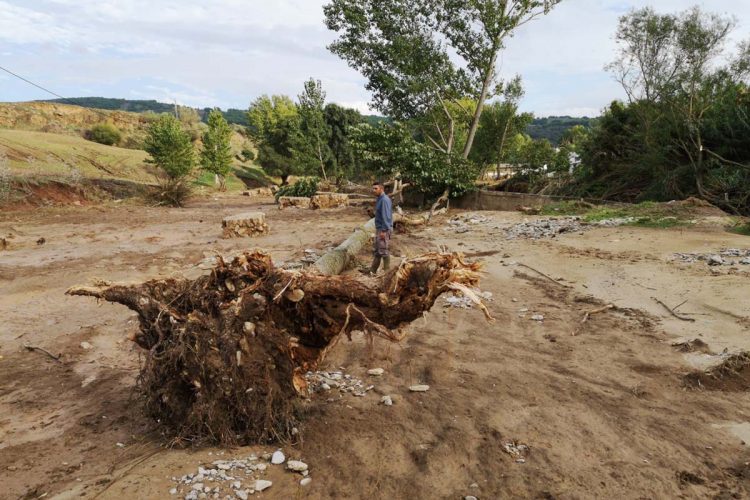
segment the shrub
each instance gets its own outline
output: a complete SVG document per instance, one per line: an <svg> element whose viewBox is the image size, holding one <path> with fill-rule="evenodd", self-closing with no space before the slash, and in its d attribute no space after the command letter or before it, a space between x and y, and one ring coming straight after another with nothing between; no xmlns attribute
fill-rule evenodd
<svg viewBox="0 0 750 500"><path fill-rule="evenodd" d="M105 123L94 126L88 133L88 139L94 142L110 146L118 144L122 137L120 132L117 128L110 124Z"/></svg>
<svg viewBox="0 0 750 500"><path fill-rule="evenodd" d="M311 197L316 194L320 180L318 177L310 177L308 178L299 180L293 184L282 186L275 195L275 199L278 200L281 196L302 197Z"/></svg>

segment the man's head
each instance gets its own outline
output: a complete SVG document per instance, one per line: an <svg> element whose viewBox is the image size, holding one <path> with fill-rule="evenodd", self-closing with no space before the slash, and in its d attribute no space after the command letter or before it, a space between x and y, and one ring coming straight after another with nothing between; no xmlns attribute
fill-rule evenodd
<svg viewBox="0 0 750 500"><path fill-rule="evenodd" d="M384 186L382 182L381 181L377 181L373 183L373 192L376 197L377 197L384 193Z"/></svg>

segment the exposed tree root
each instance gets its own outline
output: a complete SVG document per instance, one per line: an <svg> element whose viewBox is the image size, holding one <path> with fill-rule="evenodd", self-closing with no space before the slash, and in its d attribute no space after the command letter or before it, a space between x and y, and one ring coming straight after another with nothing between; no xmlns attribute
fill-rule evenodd
<svg viewBox="0 0 750 500"><path fill-rule="evenodd" d="M71 288L67 294L90 296L125 305L139 314L140 330L132 340L148 352L139 378L147 412L180 439L195 442L207 441L228 444L238 444L288 438L296 422L296 396L308 393L304 373L315 369L342 334L347 335L355 329L393 341L401 339L400 329L430 308L440 294L458 285L476 286L478 279L478 265L466 263L458 255L434 253L408 260L379 280L291 271L275 268L267 253L243 253L228 264L220 258L212 273L194 280L180 279L155 280L138 285L112 285Z"/></svg>

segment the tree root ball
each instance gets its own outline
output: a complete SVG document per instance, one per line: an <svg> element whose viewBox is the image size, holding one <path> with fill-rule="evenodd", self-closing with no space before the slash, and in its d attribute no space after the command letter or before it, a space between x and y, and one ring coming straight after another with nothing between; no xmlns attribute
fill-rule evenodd
<svg viewBox="0 0 750 500"><path fill-rule="evenodd" d="M140 330L133 339L147 354L138 380L147 413L162 424L171 435L181 442L237 445L289 439L298 421L299 396L308 394L304 374L315 369L339 338L355 329L393 341L401 339L400 329L430 308L440 294L458 285L477 285L478 265L464 262L459 255L433 253L405 261L381 279L346 276L331 276L275 268L267 253L243 253L228 264L220 258L211 273L194 280L180 279L156 280L137 285L113 285L71 288L67 294L95 297L125 305L139 314Z"/></svg>

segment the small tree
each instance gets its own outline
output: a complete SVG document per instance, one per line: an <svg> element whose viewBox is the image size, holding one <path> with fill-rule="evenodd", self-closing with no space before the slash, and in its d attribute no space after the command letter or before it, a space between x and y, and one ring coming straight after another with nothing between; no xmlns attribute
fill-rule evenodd
<svg viewBox="0 0 750 500"><path fill-rule="evenodd" d="M315 165L315 169L319 169L324 179L328 180L325 164L331 162L331 152L329 148L329 142L331 134L331 130L325 119L324 110L326 93L323 89L320 81L311 78L304 83L304 92L299 95L300 135L296 151L296 155L301 164L308 170L312 170L311 166Z"/></svg>
<svg viewBox="0 0 750 500"><path fill-rule="evenodd" d="M106 145L116 145L121 141L122 137L120 131L114 126L107 123L95 125L89 132L88 135L88 139L94 142Z"/></svg>
<svg viewBox="0 0 750 500"><path fill-rule="evenodd" d="M232 155L230 142L232 130L223 115L219 110L212 110L208 116L208 128L204 133L202 137L203 146L200 155L201 165L203 169L216 175L219 180L219 188L222 192L226 190L226 176L230 173L232 164Z"/></svg>
<svg viewBox="0 0 750 500"><path fill-rule="evenodd" d="M164 114L149 127L143 148L151 156L146 161L155 165L165 174L159 178L162 190L159 194L159 202L181 207L190 193L190 189L187 181L194 168L195 162L195 155L189 134L184 131L179 121L173 116L169 114Z"/></svg>

